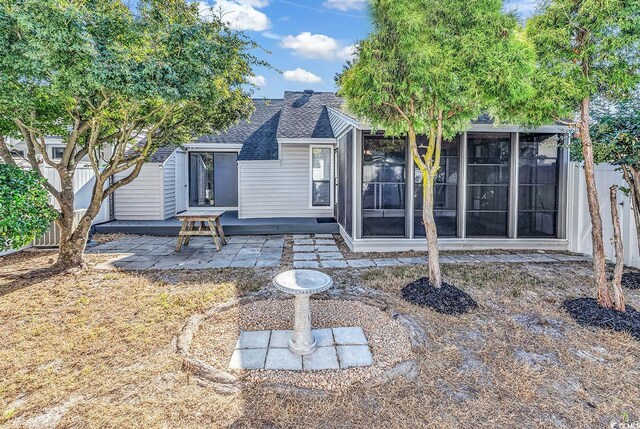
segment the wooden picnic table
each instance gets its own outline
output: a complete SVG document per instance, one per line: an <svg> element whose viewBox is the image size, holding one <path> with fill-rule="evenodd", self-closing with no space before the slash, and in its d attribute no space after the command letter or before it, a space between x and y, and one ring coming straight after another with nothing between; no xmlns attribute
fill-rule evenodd
<svg viewBox="0 0 640 429"><path fill-rule="evenodd" d="M191 236L212 236L214 242L218 251L220 251L223 245L227 244L223 229L220 220L220 218L225 211L207 212L186 211L175 216L181 221L182 225L181 229L178 235L178 239L176 251L180 251L183 244L188 246Z"/></svg>

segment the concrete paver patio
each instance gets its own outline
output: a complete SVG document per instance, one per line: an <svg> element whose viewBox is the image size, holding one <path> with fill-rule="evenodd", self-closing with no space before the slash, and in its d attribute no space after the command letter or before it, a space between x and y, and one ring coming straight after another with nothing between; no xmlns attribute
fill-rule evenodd
<svg viewBox="0 0 640 429"><path fill-rule="evenodd" d="M101 265L97 268L118 268L128 270L167 269L196 269L242 267L280 267L285 237L281 235L270 235L268 236L233 236L228 239L228 244L224 246L221 251L217 251L211 238L205 237L192 238L188 246L183 246L180 252L175 251L176 237L130 236L102 244L87 249L87 253L101 254L110 253L123 254L116 259Z"/></svg>

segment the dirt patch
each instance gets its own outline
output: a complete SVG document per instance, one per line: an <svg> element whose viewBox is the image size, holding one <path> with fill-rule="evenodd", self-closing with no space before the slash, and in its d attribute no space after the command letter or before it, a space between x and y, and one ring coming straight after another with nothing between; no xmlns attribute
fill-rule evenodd
<svg viewBox="0 0 640 429"><path fill-rule="evenodd" d="M92 239L98 244L102 244L107 243L113 241L119 240L126 237L131 236L131 234L115 233L110 233L106 234L102 233L98 233L98 234L93 235Z"/></svg>
<svg viewBox="0 0 640 429"><path fill-rule="evenodd" d="M609 329L620 332L627 332L640 341L640 313L631 306L627 304L625 312L621 312L614 309L606 308L599 305L595 299L591 298L579 298L565 301L563 306L576 321L582 325Z"/></svg>
<svg viewBox="0 0 640 429"><path fill-rule="evenodd" d="M451 315L463 314L477 307L477 303L464 291L454 286L443 282L441 287L437 288L432 285L427 277L423 277L405 286L401 292L404 299L409 302L417 305L430 308L440 313Z"/></svg>

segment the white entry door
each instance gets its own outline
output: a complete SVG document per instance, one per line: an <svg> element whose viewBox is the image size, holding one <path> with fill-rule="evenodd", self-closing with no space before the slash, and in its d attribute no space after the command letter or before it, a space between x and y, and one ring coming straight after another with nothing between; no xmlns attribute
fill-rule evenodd
<svg viewBox="0 0 640 429"><path fill-rule="evenodd" d="M187 156L185 152L178 151L176 154L176 212L178 213L187 210L188 191L187 178L188 173Z"/></svg>

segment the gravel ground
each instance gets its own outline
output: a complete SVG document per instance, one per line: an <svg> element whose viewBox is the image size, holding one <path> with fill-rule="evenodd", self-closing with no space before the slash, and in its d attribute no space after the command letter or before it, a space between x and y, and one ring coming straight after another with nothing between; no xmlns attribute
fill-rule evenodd
<svg viewBox="0 0 640 429"><path fill-rule="evenodd" d="M411 357L412 353L406 329L386 313L375 307L354 301L312 299L313 328L323 328L353 326L361 326L369 342L374 360L373 366L343 370L331 370L308 372L284 371L230 371L227 367L239 335L240 331L292 329L293 313L293 299L285 300L268 300L254 302L225 311L203 322L199 329L195 334L191 347L191 353L196 357L221 369L232 372L240 376L242 380L253 383L274 382L309 388L320 388L334 391L343 389L355 383L365 381L380 374L386 369Z"/></svg>

